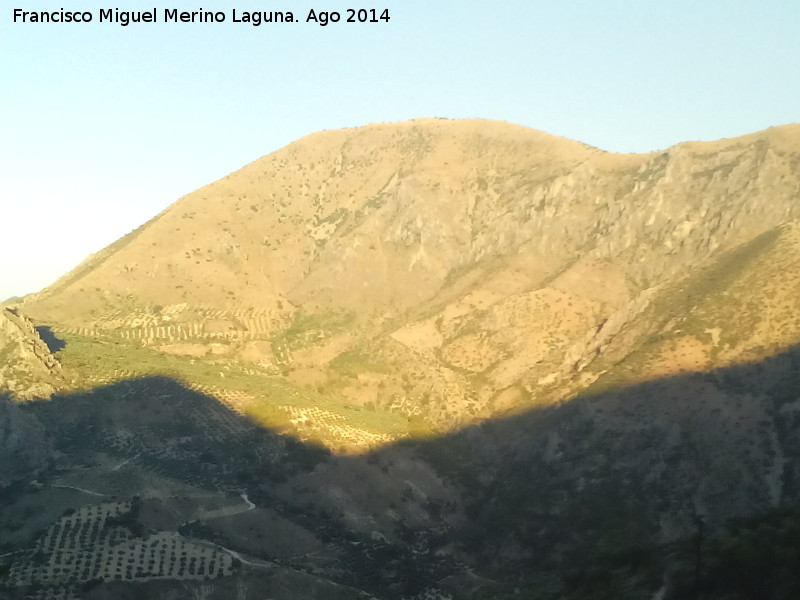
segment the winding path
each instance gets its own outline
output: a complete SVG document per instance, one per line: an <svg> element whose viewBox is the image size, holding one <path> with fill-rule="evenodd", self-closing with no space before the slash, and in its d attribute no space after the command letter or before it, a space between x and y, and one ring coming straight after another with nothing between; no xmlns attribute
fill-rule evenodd
<svg viewBox="0 0 800 600"><path fill-rule="evenodd" d="M49 487L65 489L70 489L91 495L99 497L105 497L108 495L89 490L84 488L74 486L58 484L50 484Z"/></svg>

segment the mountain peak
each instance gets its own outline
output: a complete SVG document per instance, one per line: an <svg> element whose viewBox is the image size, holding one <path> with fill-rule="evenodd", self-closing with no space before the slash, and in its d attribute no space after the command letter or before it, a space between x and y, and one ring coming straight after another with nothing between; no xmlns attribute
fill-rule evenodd
<svg viewBox="0 0 800 600"><path fill-rule="evenodd" d="M142 344L166 352L253 364L303 385L339 386L336 369L359 357L361 383L347 390L352 402L395 406L423 396L439 398L426 411L438 424L473 413L484 416L557 388L574 376L573 365L585 372L598 353L642 315L661 292L696 270L800 215L796 199L800 138L798 126L787 126L728 140L684 143L663 152L620 156L509 123L480 120L421 119L311 134L179 200L153 220L96 255L23 306L33 317L73 333ZM395 381L396 372L411 371L420 381Z"/></svg>

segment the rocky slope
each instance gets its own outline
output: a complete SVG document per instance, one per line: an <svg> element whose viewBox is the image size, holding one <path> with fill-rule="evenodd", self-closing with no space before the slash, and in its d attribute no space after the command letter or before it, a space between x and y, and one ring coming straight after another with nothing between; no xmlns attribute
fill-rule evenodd
<svg viewBox="0 0 800 600"><path fill-rule="evenodd" d="M800 494L800 127L788 126L714 143L688 143L649 155L614 155L512 125L478 121L423 120L314 134L186 197L19 307L62 335L65 345L57 354L72 390L52 400L7 407L12 430L45 430L55 464L15 500L0 503L0 535L12 557L9 590L23 598L32 584L57 589L67 571L72 585L98 598L190 592L216 599L257 590L277 598L374 595L386 599L537 598L545 600L798 597ZM40 345L24 336L8 348L26 348L43 381L54 374ZM207 585L190 564L190 554L222 576ZM73 570L56 541L75 551L91 569ZM34 524L17 525L37 502L50 508ZM6 310L7 322L30 333L31 324ZM85 529L99 534L96 548L77 535Z"/></svg>
<svg viewBox="0 0 800 600"><path fill-rule="evenodd" d="M8 393L19 400L48 397L57 389L63 385L59 364L29 319L12 309L0 308L0 390Z"/></svg>
<svg viewBox="0 0 800 600"><path fill-rule="evenodd" d="M49 455L48 445L45 440L43 429L36 419L19 410L12 401L49 397L62 383L59 370L59 365L37 333L30 321L8 309L0 309L0 488L21 477L30 478L45 465Z"/></svg>
<svg viewBox="0 0 800 600"><path fill-rule="evenodd" d="M576 370L591 382L591 364L612 339L642 315L663 291L732 249L800 216L798 166L800 158L800 126L786 126L716 143L683 143L666 151L642 155L615 155L514 125L485 121L418 120L409 122L318 133L301 140L181 199L146 225L106 249L24 304L24 310L39 320L59 326L62 332L143 344L167 353L248 364L343 399L350 405L408 415L421 414L438 429L522 406L561 400L572 390Z"/></svg>

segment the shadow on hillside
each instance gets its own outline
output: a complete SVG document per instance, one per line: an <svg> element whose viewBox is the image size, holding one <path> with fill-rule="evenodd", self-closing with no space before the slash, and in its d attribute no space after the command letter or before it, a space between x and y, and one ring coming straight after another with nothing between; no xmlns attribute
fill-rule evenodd
<svg viewBox="0 0 800 600"><path fill-rule="evenodd" d="M322 449L304 445L292 438L269 430L232 411L216 399L187 388L175 379L154 376L121 381L85 392L55 395L51 400L27 403L21 408L35 416L45 426L54 449L65 454L78 456L90 452L103 452L124 459L131 459L154 472L205 488L234 489L243 485L247 477L265 477L269 480L281 480L298 469L310 469L329 454Z"/></svg>
<svg viewBox="0 0 800 600"><path fill-rule="evenodd" d="M713 535L731 518L763 513L779 505L797 503L800 485L800 345L755 363L732 366L707 373L687 373L577 397L559 406L531 410L523 414L496 419L418 446L418 452L440 471L460 482L466 519L458 534L461 542L493 574L511 578L534 564L545 572L573 572L575 589L595 590L609 583L617 569L633 569L656 590L664 575L664 543L694 535L701 521ZM631 597L617 589L608 597Z"/></svg>
<svg viewBox="0 0 800 600"><path fill-rule="evenodd" d="M497 419L435 439L402 442L359 456L337 456L256 424L213 399L162 376L117 382L86 393L67 394L22 406L45 426L55 451L68 458L99 451L202 489L245 490L257 505L276 507L327 539L357 536L415 550L414 561L396 564L391 572L405 580L404 594L431 582L422 574L406 577L420 560L467 562L480 576L449 577L448 584L457 597L529 585L543 590L542 576L564 594L540 597L581 597L580 589L608 589L611 598L620 579L654 592L661 586L670 552L665 544L693 535L701 519L712 533L731 517L756 514L798 498L800 482L800 346L761 361L703 373L688 373L578 397L564 404ZM355 581L359 567L345 577L348 583L385 591L389 576L373 563L374 579Z"/></svg>
<svg viewBox="0 0 800 600"><path fill-rule="evenodd" d="M56 336L56 335L49 326L43 325L35 326L35 328L39 336L46 345L51 353L55 353L65 348L66 342L62 339Z"/></svg>

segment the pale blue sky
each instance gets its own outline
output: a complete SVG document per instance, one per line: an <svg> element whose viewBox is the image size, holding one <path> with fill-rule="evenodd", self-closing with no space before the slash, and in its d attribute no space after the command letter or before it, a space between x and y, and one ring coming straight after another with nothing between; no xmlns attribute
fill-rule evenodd
<svg viewBox="0 0 800 600"><path fill-rule="evenodd" d="M83 259L160 212L176 199L312 131L425 116L476 117L507 120L613 151L634 152L661 149L686 139L715 140L800 120L800 2L723 0L506 2L390 0L375 4L286 0L282 3L245 0L119 2L122 10L178 8L231 11L260 9L291 10L304 20L309 9L389 8L391 19L387 24L336 24L324 28L311 24L144 24L124 26L97 23L97 9L115 6L91 0L16 0L16 6L28 10L92 10L96 20L89 24L12 24L13 3L7 0L0 12L0 299L41 289Z"/></svg>

